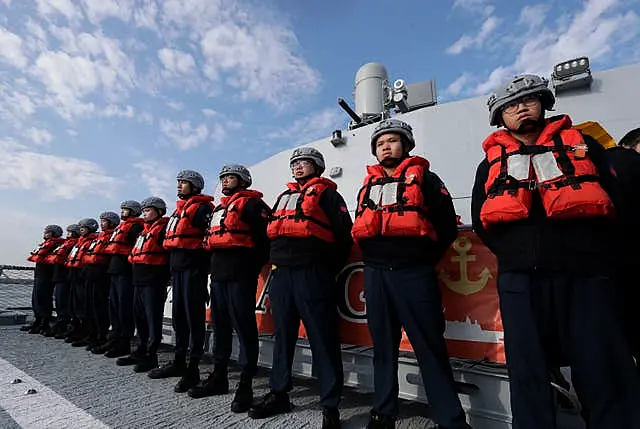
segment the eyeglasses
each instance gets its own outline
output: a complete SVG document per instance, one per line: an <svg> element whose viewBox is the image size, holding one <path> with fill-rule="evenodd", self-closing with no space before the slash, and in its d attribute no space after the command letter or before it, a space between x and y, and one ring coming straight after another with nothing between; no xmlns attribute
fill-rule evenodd
<svg viewBox="0 0 640 429"><path fill-rule="evenodd" d="M513 101L506 104L503 108L503 112L510 114L516 112L520 104L521 104L527 107L531 107L532 106L539 101L538 96L530 95Z"/></svg>
<svg viewBox="0 0 640 429"><path fill-rule="evenodd" d="M292 170L293 169L299 167L303 167L312 166L313 164L311 161L303 159L304 160L298 160L291 162L290 166Z"/></svg>

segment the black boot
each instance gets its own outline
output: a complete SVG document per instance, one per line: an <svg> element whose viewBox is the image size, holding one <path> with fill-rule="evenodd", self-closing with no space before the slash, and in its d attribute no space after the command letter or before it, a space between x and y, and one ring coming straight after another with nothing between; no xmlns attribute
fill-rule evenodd
<svg viewBox="0 0 640 429"><path fill-rule="evenodd" d="M253 401L252 378L241 373L240 381L236 389L235 395L231 404L231 411L234 413L240 413L247 412L251 406Z"/></svg>
<svg viewBox="0 0 640 429"><path fill-rule="evenodd" d="M183 393L188 391L192 388L196 386L200 383L200 374L198 365L197 361L196 363L190 362L184 374L175 386L174 388L174 392L179 393Z"/></svg>
<svg viewBox="0 0 640 429"><path fill-rule="evenodd" d="M134 366L133 370L137 373L146 372L154 369L158 367L158 361L157 354L151 353L146 355Z"/></svg>
<svg viewBox="0 0 640 429"><path fill-rule="evenodd" d="M170 361L166 364L158 368L150 370L147 374L149 378L154 379L160 379L172 377L182 377L186 372L186 366L185 359L183 358L176 357L174 361Z"/></svg>
<svg viewBox="0 0 640 429"><path fill-rule="evenodd" d="M322 429L341 429L340 414L338 408L323 408L323 418Z"/></svg>
<svg viewBox="0 0 640 429"><path fill-rule="evenodd" d="M292 407L287 392L278 392L270 391L256 404L251 406L248 412L248 416L253 419L264 419L279 414L290 412Z"/></svg>
<svg viewBox="0 0 640 429"><path fill-rule="evenodd" d="M41 324L40 320L36 318L32 323L25 325L24 325L20 327L20 331L24 332L28 332L32 329L37 326L40 326Z"/></svg>
<svg viewBox="0 0 640 429"><path fill-rule="evenodd" d="M71 343L72 348L73 347L85 347L89 344L94 340L92 336L87 336L83 338L75 341Z"/></svg>
<svg viewBox="0 0 640 429"><path fill-rule="evenodd" d="M132 353L127 356L119 357L116 361L116 366L128 366L137 364L142 360L146 358L146 349L138 348Z"/></svg>
<svg viewBox="0 0 640 429"><path fill-rule="evenodd" d="M44 326L41 321L36 321L27 332L30 334L40 334Z"/></svg>
<svg viewBox="0 0 640 429"><path fill-rule="evenodd" d="M53 328L51 324L51 318L46 318L43 320L41 332L41 336L42 335L46 337L53 337L55 334Z"/></svg>
<svg viewBox="0 0 640 429"><path fill-rule="evenodd" d="M113 358L126 356L131 353L130 346L130 340L119 340L114 342L110 348L103 355L108 358Z"/></svg>
<svg viewBox="0 0 640 429"><path fill-rule="evenodd" d="M229 393L229 386L227 374L227 368L220 368L218 367L204 380L196 386L189 388L188 395L193 398L199 398L211 396L223 395Z"/></svg>
<svg viewBox="0 0 640 429"><path fill-rule="evenodd" d="M107 341L97 346L92 348L91 351L94 354L103 354L108 350L110 349L113 344L113 340L107 340Z"/></svg>
<svg viewBox="0 0 640 429"><path fill-rule="evenodd" d="M370 416L368 424L366 429L395 429L395 419L391 417L382 415L372 410L370 412Z"/></svg>

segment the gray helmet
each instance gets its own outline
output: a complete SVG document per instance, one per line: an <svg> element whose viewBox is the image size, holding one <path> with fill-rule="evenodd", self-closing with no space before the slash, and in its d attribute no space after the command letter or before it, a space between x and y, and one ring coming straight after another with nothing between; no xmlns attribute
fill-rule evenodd
<svg viewBox="0 0 640 429"><path fill-rule="evenodd" d="M85 218L78 221L79 228L80 227L84 227L88 229L91 233L93 233L97 231L99 227L98 223L95 219L91 218Z"/></svg>
<svg viewBox="0 0 640 429"><path fill-rule="evenodd" d="M118 226L120 222L120 218L119 215L113 212L108 211L106 212L101 213L99 218L102 220L104 219L109 221L113 227Z"/></svg>
<svg viewBox="0 0 640 429"><path fill-rule="evenodd" d="M142 209L140 203L134 200L126 200L121 203L120 208L123 209L129 209L132 216L140 216Z"/></svg>
<svg viewBox="0 0 640 429"><path fill-rule="evenodd" d="M73 233L77 235L80 235L80 225L76 224L71 224L67 226L66 231L69 232Z"/></svg>
<svg viewBox="0 0 640 429"><path fill-rule="evenodd" d="M203 176L199 173L195 171L191 170L182 170L177 174L176 179L179 180L183 180L189 182L194 187L200 190L204 189L204 185L205 185Z"/></svg>
<svg viewBox="0 0 640 429"><path fill-rule="evenodd" d="M371 137L371 146L372 154L376 157L376 152L375 148L377 139L382 135L389 133L396 133L406 138L408 145L405 151L409 152L415 148L415 141L412 130L412 127L407 123L398 119L392 118L381 121L376 127Z"/></svg>
<svg viewBox="0 0 640 429"><path fill-rule="evenodd" d="M249 170L245 167L241 165L237 164L227 164L229 165L224 165L220 171L219 176L220 180L225 175L232 174L237 175L240 179L244 181L249 185L246 186L251 186L252 182L252 178Z"/></svg>
<svg viewBox="0 0 640 429"><path fill-rule="evenodd" d="M555 103L555 98L553 93L548 87L548 82L544 77L528 74L523 74L515 77L497 90L490 96L487 102L489 110L489 115L490 125L500 126L503 123L500 115L502 110L505 105L515 100L528 95L539 95L542 106L545 110L552 110Z"/></svg>
<svg viewBox="0 0 640 429"><path fill-rule="evenodd" d="M306 159L311 160L317 167L319 176L323 173L325 169L325 163L323 155L319 151L314 148L310 147L302 147L294 150L290 158L290 165L294 162L298 160Z"/></svg>
<svg viewBox="0 0 640 429"><path fill-rule="evenodd" d="M141 204L142 209L151 207L155 208L160 211L164 211L166 213L167 206L164 200L158 197L151 196L146 198L142 200L140 204Z"/></svg>
<svg viewBox="0 0 640 429"><path fill-rule="evenodd" d="M44 231L46 233L50 233L55 237L60 237L63 235L63 231L61 227L58 225L49 225L45 226Z"/></svg>

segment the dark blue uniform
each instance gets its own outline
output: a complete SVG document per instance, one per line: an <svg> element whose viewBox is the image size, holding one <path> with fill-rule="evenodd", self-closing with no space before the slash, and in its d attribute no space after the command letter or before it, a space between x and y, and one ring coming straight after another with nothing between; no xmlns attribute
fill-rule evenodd
<svg viewBox="0 0 640 429"><path fill-rule="evenodd" d="M374 398L372 413L384 420L394 420L398 413L398 357L401 338L401 326L405 329L419 364L428 401L432 405L435 421L446 429L467 428L465 416L457 394L444 337L445 324L440 290L434 268L457 236L457 218L451 197L437 175L427 170L421 189L430 221L438 237L436 243L430 237L396 237L380 236L359 240L364 262L364 281L368 324L374 347Z"/></svg>
<svg viewBox="0 0 640 429"><path fill-rule="evenodd" d="M614 222L604 218L549 220L546 216L539 194L534 192L529 218L525 220L496 224L486 231L482 226L480 212L486 198L485 188L489 167L486 159L478 166L472 199L472 219L475 232L497 256L499 274L497 283L505 338L505 349L510 379L513 429L556 428L555 408L549 374L553 367L571 365L573 384L584 410L583 415L589 428L639 428L640 385L618 315L612 279L615 253ZM598 170L600 183L617 205L615 183L604 149L590 137L585 136L589 156Z"/></svg>

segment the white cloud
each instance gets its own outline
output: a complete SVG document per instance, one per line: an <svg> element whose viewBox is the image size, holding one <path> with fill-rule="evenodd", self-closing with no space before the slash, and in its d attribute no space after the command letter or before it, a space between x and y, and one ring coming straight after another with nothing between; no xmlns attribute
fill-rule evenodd
<svg viewBox="0 0 640 429"><path fill-rule="evenodd" d="M213 109L205 108L206 109L202 109L202 113L207 117L214 117L218 115L219 115L219 113Z"/></svg>
<svg viewBox="0 0 640 429"><path fill-rule="evenodd" d="M81 15L74 5L72 0L36 0L37 8L38 12L44 17L51 17L57 15L65 16L70 21L74 21L80 18Z"/></svg>
<svg viewBox="0 0 640 429"><path fill-rule="evenodd" d="M559 21L552 27L539 24L545 12L545 6L533 5L521 11L519 25L513 27L513 33L503 38L513 40L517 45L517 52L511 61L498 66L484 78L469 79L465 82L466 88L462 92L472 95L487 94L506 80L519 73L536 73L548 76L556 63L578 56L588 55L593 64L606 61L613 56L621 56L630 49L625 46L636 47L640 30L640 20L635 12L622 4L619 0L586 0L581 9L570 14L567 19Z"/></svg>
<svg viewBox="0 0 640 429"><path fill-rule="evenodd" d="M173 121L165 119L160 120L160 131L176 145L180 150L186 150L197 147L205 141L209 135L209 129L204 123L197 126L192 126L190 121Z"/></svg>
<svg viewBox="0 0 640 429"><path fill-rule="evenodd" d="M455 43L448 47L446 51L448 54L457 55L461 53L468 48L475 47L480 48L484 43L488 37L497 27L500 24L501 20L494 16L489 16L482 24L481 28L475 36L464 35L459 38Z"/></svg>
<svg viewBox="0 0 640 429"><path fill-rule="evenodd" d="M342 129L346 120L345 113L337 108L326 108L303 117L296 120L288 127L267 134L267 139L272 140L276 140L280 143L286 143L293 145L308 143L321 138L330 136L335 129Z"/></svg>
<svg viewBox="0 0 640 429"><path fill-rule="evenodd" d="M129 105L123 106L119 106L114 104L110 104L99 113L105 117L131 118L135 117L135 110L133 106Z"/></svg>
<svg viewBox="0 0 640 429"><path fill-rule="evenodd" d="M82 0L85 12L90 22L94 24L100 24L101 21L107 18L118 18L124 21L128 21L130 19L133 12L133 1L129 0Z"/></svg>
<svg viewBox="0 0 640 429"><path fill-rule="evenodd" d="M318 89L320 82L319 73L308 65L298 52L298 42L293 32L284 26L261 21L258 16L247 11L233 12L225 11L232 15L233 19L220 22L208 28L201 39L202 53L205 59L204 72L207 77L215 82L223 81L232 87L239 90L241 99L246 100L262 100L277 108L282 108L286 105L281 102L283 94L312 94ZM223 2L231 5L235 2Z"/></svg>
<svg viewBox="0 0 640 429"><path fill-rule="evenodd" d="M172 191L175 193L176 183L174 179L177 170L173 167L164 162L155 160L146 160L132 165L139 171L140 179L148 189L151 195L163 198L169 207L171 205L168 197Z"/></svg>
<svg viewBox="0 0 640 429"><path fill-rule="evenodd" d="M0 159L0 189L18 189L37 192L47 199L62 198L68 200L82 198L87 194L110 197L115 193L117 183L116 179L107 175L101 166L91 161L68 157L62 157L23 150L15 144L0 142L0 147L4 150L3 155Z"/></svg>
<svg viewBox="0 0 640 429"><path fill-rule="evenodd" d="M479 14L483 15L487 17L493 14L494 10L495 10L494 6L490 5L488 0L455 0L453 5L453 9L461 9L475 14Z"/></svg>
<svg viewBox="0 0 640 429"><path fill-rule="evenodd" d="M468 83L472 81L472 75L466 72L461 75L444 90L444 94L447 96L455 96L459 95L462 90Z"/></svg>
<svg viewBox="0 0 640 429"><path fill-rule="evenodd" d="M15 82L10 83L6 82L0 82L0 99L3 101L0 104L0 118L15 127L20 127L26 119L35 113L36 109L36 105L32 98L28 93L22 92L20 88L16 88Z"/></svg>
<svg viewBox="0 0 640 429"><path fill-rule="evenodd" d="M34 127L32 127L25 131L24 135L35 144L40 146L45 145L49 143L53 140L53 136L47 130Z"/></svg>
<svg viewBox="0 0 640 429"><path fill-rule="evenodd" d="M172 76L177 76L187 74L194 70L196 65L193 57L188 53L173 49L163 48L158 51L158 57L164 68L167 73Z"/></svg>
<svg viewBox="0 0 640 429"><path fill-rule="evenodd" d="M546 4L538 4L536 5L525 5L522 9L518 20L518 24L522 25L526 25L530 28L536 28L542 25L545 21L546 16L550 9L550 6Z"/></svg>
<svg viewBox="0 0 640 429"><path fill-rule="evenodd" d="M28 60L23 51L23 43L22 38L0 26L0 60L12 66L20 69L26 67L28 63Z"/></svg>

